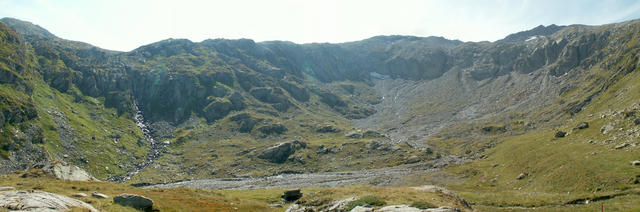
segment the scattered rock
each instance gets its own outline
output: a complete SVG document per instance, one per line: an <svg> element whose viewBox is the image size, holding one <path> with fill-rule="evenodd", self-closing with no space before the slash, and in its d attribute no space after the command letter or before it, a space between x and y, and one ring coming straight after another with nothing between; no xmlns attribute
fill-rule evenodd
<svg viewBox="0 0 640 212"><path fill-rule="evenodd" d="M356 198L355 197L351 197L346 199L334 201L330 204L333 204L325 211L345 211L347 205L351 202L356 200Z"/></svg>
<svg viewBox="0 0 640 212"><path fill-rule="evenodd" d="M284 211L287 212L306 212L307 210L307 208L303 206L301 206L297 204L294 204L292 205ZM309 210L312 211L314 210Z"/></svg>
<svg viewBox="0 0 640 212"><path fill-rule="evenodd" d="M219 119L224 117L233 109L233 105L230 100L222 98L215 98L203 109L204 117L208 120L206 121L212 122Z"/></svg>
<svg viewBox="0 0 640 212"><path fill-rule="evenodd" d="M629 143L625 143L618 145L613 148L615 149L621 149L625 148L629 146Z"/></svg>
<svg viewBox="0 0 640 212"><path fill-rule="evenodd" d="M352 131L345 134L346 137L351 138L358 139L363 137L363 134L360 132L356 131Z"/></svg>
<svg viewBox="0 0 640 212"><path fill-rule="evenodd" d="M561 138L565 137L567 133L563 131L557 131L555 134L555 138Z"/></svg>
<svg viewBox="0 0 640 212"><path fill-rule="evenodd" d="M304 158L305 158L304 156L300 155L295 156L291 155L293 156L288 157L288 160L294 162L302 164L305 164L306 162Z"/></svg>
<svg viewBox="0 0 640 212"><path fill-rule="evenodd" d="M310 95L307 89L303 86L299 85L296 83L283 80L281 80L279 84L281 85L281 87L285 89L292 97L298 101L303 102L309 101Z"/></svg>
<svg viewBox="0 0 640 212"><path fill-rule="evenodd" d="M295 140L287 142L278 144L278 145L270 147L264 150L256 157L267 160L274 163L282 163L287 160L288 157L293 154L297 150L304 148L306 148L306 143L298 140Z"/></svg>
<svg viewBox="0 0 640 212"><path fill-rule="evenodd" d="M520 173L522 174L518 175L516 179L519 180L521 180L527 177L529 175L526 173Z"/></svg>
<svg viewBox="0 0 640 212"><path fill-rule="evenodd" d="M256 87L258 88L253 88L248 92L257 99L263 102L271 104L273 108L281 112L287 111L288 107L294 106L288 99L284 94L283 90L279 88L267 87Z"/></svg>
<svg viewBox="0 0 640 212"><path fill-rule="evenodd" d="M634 166L640 166L640 160L635 160L637 161L633 161L630 163Z"/></svg>
<svg viewBox="0 0 640 212"><path fill-rule="evenodd" d="M489 125L491 126L486 126L482 128L482 131L486 133L502 133L507 132L507 127L504 125L495 126L493 125Z"/></svg>
<svg viewBox="0 0 640 212"><path fill-rule="evenodd" d="M373 130L369 130L365 132L362 135L363 138L384 138L385 136L385 135Z"/></svg>
<svg viewBox="0 0 640 212"><path fill-rule="evenodd" d="M432 154L433 152L433 151L430 147L426 147L428 148L425 148L423 152L426 154Z"/></svg>
<svg viewBox="0 0 640 212"><path fill-rule="evenodd" d="M345 134L346 137L358 139L363 138L382 138L386 137L385 135L373 130L368 130L364 132L361 131L363 130L353 130L355 131L351 131Z"/></svg>
<svg viewBox="0 0 640 212"><path fill-rule="evenodd" d="M91 194L93 198L94 197L100 199L105 199L109 197L108 195L101 193L98 192L94 192Z"/></svg>
<svg viewBox="0 0 640 212"><path fill-rule="evenodd" d="M84 193L75 193L70 196L74 197L87 197L88 195Z"/></svg>
<svg viewBox="0 0 640 212"><path fill-rule="evenodd" d="M0 187L0 191L4 191L15 190L15 187L11 187L7 186L5 187Z"/></svg>
<svg viewBox="0 0 640 212"><path fill-rule="evenodd" d="M252 131L255 125L259 120L257 119L252 118L250 114L246 113L242 113L234 115L229 119L232 121L236 122L238 125L238 131L242 133L247 133Z"/></svg>
<svg viewBox="0 0 640 212"><path fill-rule="evenodd" d="M300 189L296 189L294 190L289 190L285 191L283 195L280 197L282 198L287 202L291 202L300 199L303 195Z"/></svg>
<svg viewBox="0 0 640 212"><path fill-rule="evenodd" d="M271 124L259 127L258 130L264 134L265 135L270 135L274 134L278 135L283 133L287 131L288 129L283 125L279 123L274 123L276 124Z"/></svg>
<svg viewBox="0 0 640 212"><path fill-rule="evenodd" d="M335 133L340 131L333 126L328 124L324 124L322 125L318 125L316 128L316 132L323 133Z"/></svg>
<svg viewBox="0 0 640 212"><path fill-rule="evenodd" d="M14 211L67 211L73 208L82 208L92 212L97 212L99 211L92 206L82 201L56 194L37 190L21 190L17 191L4 191L0 192L0 210L4 209Z"/></svg>
<svg viewBox="0 0 640 212"><path fill-rule="evenodd" d="M30 169L26 171L21 175L19 176L22 178L36 178L46 176L52 176L52 174L50 170L46 169L40 169L36 168L34 169Z"/></svg>
<svg viewBox="0 0 640 212"><path fill-rule="evenodd" d="M445 188L440 187L431 185L424 185L426 186L416 187L412 187L413 189L420 190L436 192L438 192L450 197L450 199L456 200L459 204L466 208L470 210L472 210L472 208L468 202L464 199L453 192ZM458 211L460 210L456 209L454 210Z"/></svg>
<svg viewBox="0 0 640 212"><path fill-rule="evenodd" d="M357 206L355 207L351 210L349 211L352 212L373 212L374 210L374 208L361 206Z"/></svg>
<svg viewBox="0 0 640 212"><path fill-rule="evenodd" d="M460 210L459 209L446 206L441 206L443 207L429 209L423 210L426 212L460 212Z"/></svg>
<svg viewBox="0 0 640 212"><path fill-rule="evenodd" d="M381 142L375 141L373 141L368 143L364 146L372 150L375 150L379 148L383 145Z"/></svg>
<svg viewBox="0 0 640 212"><path fill-rule="evenodd" d="M602 127L601 128L601 133L603 134L607 134L609 132L614 129L614 127L612 123L609 123L607 124Z"/></svg>
<svg viewBox="0 0 640 212"><path fill-rule="evenodd" d="M274 208L281 208L284 207L280 204L269 204L269 207Z"/></svg>
<svg viewBox="0 0 640 212"><path fill-rule="evenodd" d="M153 200L143 196L134 194L128 194L124 193L126 194L120 194L114 197L114 203L119 204L125 206L130 206L137 209L144 210L149 210L152 208L153 204Z"/></svg>
<svg viewBox="0 0 640 212"><path fill-rule="evenodd" d="M256 149L256 147L251 148L245 149L241 151L235 153L236 156L240 156L245 155L249 153L250 153Z"/></svg>
<svg viewBox="0 0 640 212"><path fill-rule="evenodd" d="M421 212L422 210L418 208L407 206L409 205L390 205L392 206L387 206L379 209L375 211L386 212Z"/></svg>
<svg viewBox="0 0 640 212"><path fill-rule="evenodd" d="M399 145L393 144L390 146L388 147L390 148L383 148L383 150L388 151L397 151L402 149Z"/></svg>
<svg viewBox="0 0 640 212"><path fill-rule="evenodd" d="M628 118L637 116L636 115L636 112L634 111L625 111L621 113L624 115L624 118Z"/></svg>
<svg viewBox="0 0 640 212"><path fill-rule="evenodd" d="M420 162L421 159L417 156L413 155L415 156L410 156L405 163L406 164L411 164L415 163Z"/></svg>
<svg viewBox="0 0 640 212"><path fill-rule="evenodd" d="M584 129L589 128L589 124L586 122L582 122L578 124L577 127L579 129Z"/></svg>
<svg viewBox="0 0 640 212"><path fill-rule="evenodd" d="M320 150L316 151L316 154L321 154L319 155L327 154L331 152L331 149L330 149L323 145L322 145L317 148Z"/></svg>

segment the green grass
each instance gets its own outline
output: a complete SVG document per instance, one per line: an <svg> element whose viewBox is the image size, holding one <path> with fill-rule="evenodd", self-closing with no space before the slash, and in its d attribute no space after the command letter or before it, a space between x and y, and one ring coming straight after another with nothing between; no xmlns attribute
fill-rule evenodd
<svg viewBox="0 0 640 212"><path fill-rule="evenodd" d="M20 177L22 173L7 175L0 175L0 186L10 186L15 187L19 190L34 189L50 192L66 196L70 196L74 193L82 192L88 194L95 191L106 194L111 198L99 199L90 197L78 198L102 211L136 211L132 208L121 206L113 203L113 197L122 193L129 193L141 195L154 200L154 209L164 211L283 211L293 203L284 203L280 197L286 189L229 190L214 190L183 188L161 189L157 188L151 189L143 189L115 183L103 182L67 181L59 180L46 176L30 177L24 178ZM303 198L295 203L306 205L321 203L328 204L333 201L354 197L359 198L363 203L379 205L408 204L412 202L423 202L428 201L440 205L446 205L459 208L463 211L469 211L456 200L452 199L448 196L438 192L424 191L404 187L388 188L355 186L343 188L302 188ZM271 208L268 204L281 204L283 208Z"/></svg>
<svg viewBox="0 0 640 212"><path fill-rule="evenodd" d="M361 197L356 200L351 202L346 206L346 210L350 210L358 206L381 206L386 205L386 201L382 198L377 196L363 196L365 197Z"/></svg>
<svg viewBox="0 0 640 212"><path fill-rule="evenodd" d="M415 201L411 203L410 206L413 207L421 209L434 208L435 208L439 207L429 202L425 201Z"/></svg>
<svg viewBox="0 0 640 212"><path fill-rule="evenodd" d="M625 117L625 114L637 114L640 96L640 72L628 62L638 60L636 43L631 50L620 50L603 61L617 61L606 70L603 63L585 71L575 80L580 83L560 96L557 101L525 117L530 120L549 120L540 124L535 128L515 130L510 134L485 137L484 142L492 141L496 146L482 153L486 158L470 162L451 166L445 170L450 174L467 180L463 183L447 186L477 206L479 211L509 211L528 210L533 207L546 211L597 210L603 202L610 211L638 211L637 205L632 203L640 200L640 186L637 179L640 174L640 169L631 165L630 161L637 160L640 147L632 145L622 149L614 149L620 144L627 142L634 143L638 138L637 131L640 127L633 123L634 117ZM582 111L573 116L564 111L573 103L582 101L594 93L604 84L607 88L593 99ZM596 199L612 195L616 197L586 205L564 205L578 199ZM614 129L606 134L601 133L601 127L608 124L615 125ZM559 130L570 133L566 138L555 138L554 133ZM588 122L590 127L586 129L574 129L581 122ZM528 174L524 179L515 179L522 173ZM448 139L442 139L441 143L447 143Z"/></svg>
<svg viewBox="0 0 640 212"><path fill-rule="evenodd" d="M69 154L76 164L80 165L98 178L103 179L111 175L121 174L126 171L118 166L118 164L132 165L143 160L146 156L148 144L144 146L138 146L138 140L143 139L142 134L133 121L128 119L126 115L118 116L116 110L111 108L105 108L103 100L93 98L82 95L77 89L72 88L69 93L63 93L49 87L41 81L35 81L34 86L33 100L37 105L39 121L46 141L44 144L47 148L51 157L61 159L62 154ZM76 149L67 149L60 137L60 131L68 130L73 140L71 144ZM59 119L73 129L62 129L60 123L56 124L53 117L65 117ZM88 164L81 163L82 158L88 160ZM116 140L114 135L120 136ZM76 150L80 155L74 154ZM73 91L79 93L74 95ZM80 99L75 99L77 95ZM108 172L105 167L109 167ZM61 115L57 115L58 111ZM114 139L119 143L114 142Z"/></svg>

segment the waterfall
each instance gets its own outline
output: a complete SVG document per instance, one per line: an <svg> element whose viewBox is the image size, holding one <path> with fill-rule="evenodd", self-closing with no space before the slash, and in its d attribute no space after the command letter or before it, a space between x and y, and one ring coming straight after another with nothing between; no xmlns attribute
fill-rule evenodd
<svg viewBox="0 0 640 212"><path fill-rule="evenodd" d="M143 134L144 140L149 143L149 150L147 154L147 159L143 162L135 165L134 170L128 172L122 175L112 176L107 180L118 182L122 182L126 181L130 179L142 170L154 162L164 152L165 146L157 142L153 137L149 128L149 126L144 120L143 112L139 108L137 101L134 100L134 111L135 109L134 121L136 125L141 131Z"/></svg>

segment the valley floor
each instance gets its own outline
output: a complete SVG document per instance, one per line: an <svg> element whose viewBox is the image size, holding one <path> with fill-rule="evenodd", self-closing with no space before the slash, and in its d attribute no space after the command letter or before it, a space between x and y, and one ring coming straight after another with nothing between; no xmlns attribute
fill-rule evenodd
<svg viewBox="0 0 640 212"><path fill-rule="evenodd" d="M432 186L411 187L407 185L399 186L393 182L387 182L394 187L367 186L361 183L367 181L372 184L372 176L392 179L396 178L406 180L417 174L429 178L434 182L460 184L461 180L444 182L451 177L441 170L410 170L405 167L400 169L390 169L356 172L306 174L288 174L267 178L248 180L204 180L151 186L140 188L122 184L107 182L65 181L46 176L20 173L0 176L0 187L9 186L19 190L40 190L67 196L80 192L84 193L101 192L111 197L123 193L131 193L145 196L154 200L154 210L163 211L282 211L294 204L309 205L325 204L353 197L377 197L385 200L386 205L411 204L427 202L435 206L448 206L458 208L464 211L598 211L603 205L606 211L639 211L640 189L633 189L617 192L606 192L588 197L591 201L585 201L584 194L569 194L516 191L485 192L479 191L450 191ZM135 209L115 204L112 198L100 199L90 197L73 197L90 204L102 211L135 211ZM302 187L303 198L295 202L284 202L280 197L286 189ZM532 204L514 204L510 202L518 199L525 203L540 202ZM472 209L464 208L467 201Z"/></svg>
<svg viewBox="0 0 640 212"><path fill-rule="evenodd" d="M408 166L407 165L389 168L359 171L339 172L309 173L295 174L297 173L274 175L276 176L248 178L233 178L196 180L146 186L143 188L168 188L187 187L199 189L258 189L281 188L286 188L329 187L342 187L358 185L387 186L401 183L405 176L413 174L429 172L434 172L440 169L428 169L417 164Z"/></svg>

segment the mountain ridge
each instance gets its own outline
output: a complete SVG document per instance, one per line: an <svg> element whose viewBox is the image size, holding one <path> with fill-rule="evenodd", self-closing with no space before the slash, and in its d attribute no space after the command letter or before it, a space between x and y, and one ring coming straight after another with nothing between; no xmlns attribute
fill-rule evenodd
<svg viewBox="0 0 640 212"><path fill-rule="evenodd" d="M283 165L259 162L250 156L235 155L244 171L234 171L227 167L233 162L224 160L214 166L227 168L213 174L202 171L187 173L172 168L171 158L181 158L196 167L212 167L208 162L179 155L194 150L192 145L238 152L251 151L288 139L309 139L311 148L326 146L326 134L316 132L319 125L331 125L338 132L329 135L338 144L358 141L341 135L357 129L378 131L383 137L365 139L363 143L383 141L397 145L409 152L428 149L439 154L457 154L467 157L481 156L483 148L469 147L461 153L439 144L442 137L461 124L495 119L514 120L503 113L544 125L572 114L565 111L580 111L582 100L557 103L557 98L576 88L581 81L576 78L604 60L628 39L614 40L638 27L638 20L596 27L578 26L560 26L538 27L525 32L526 36L512 34L518 42L465 42L448 40L442 37L378 36L356 42L300 44L283 41L255 42L249 39L210 39L196 43L185 39L169 39L142 46L128 52L108 51L84 43L59 39L40 27L8 19L25 37L24 44L28 44L24 58L33 75L26 78L14 73L14 68L5 68L3 73L25 81L40 97L31 98L28 108L36 108L38 117L31 117L33 136L47 138L43 145L50 159L69 161L85 168L102 179L116 176L135 169L152 146L145 138L145 133L135 126L134 114L142 113L154 139L168 143L156 151L167 152L155 159L163 161L158 167L167 167L187 177L205 178L248 174L257 166L276 174L281 169L323 171L318 164L297 164L293 159ZM562 108L534 119L516 111L534 112L546 107ZM460 133L449 138L478 138L483 141L490 137L473 132ZM231 141L236 137L251 141L240 147L218 146ZM384 156L378 159L397 161L383 167L406 161L410 155ZM106 155L96 154L90 143L103 145ZM40 161L27 160L20 169L48 160L40 157ZM26 145L25 139L12 140L4 144ZM433 160L435 153L420 155L424 161ZM362 167L347 167L340 163L337 170L354 170ZM324 158L310 151L298 156ZM527 41L531 33L545 36ZM100 157L112 158L94 165ZM14 164L17 160L3 160L3 164ZM15 126L5 125L7 134ZM150 179L158 177L143 171ZM8 93L14 92L14 88L6 87ZM7 82L17 88L20 83ZM5 155L16 151L8 148ZM1 170L8 173L16 168ZM114 161L130 161L123 164Z"/></svg>

